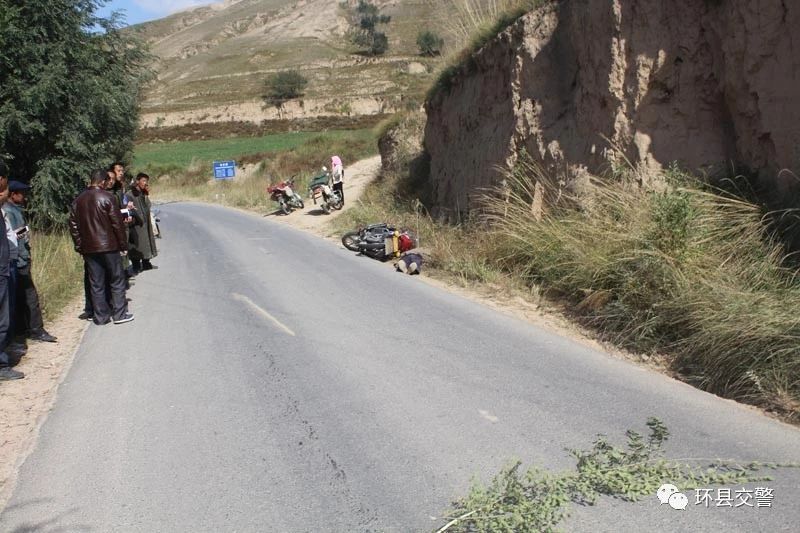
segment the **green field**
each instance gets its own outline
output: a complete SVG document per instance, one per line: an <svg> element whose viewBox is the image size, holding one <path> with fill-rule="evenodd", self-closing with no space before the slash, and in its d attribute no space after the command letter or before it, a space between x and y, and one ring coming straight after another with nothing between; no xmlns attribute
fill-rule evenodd
<svg viewBox="0 0 800 533"><path fill-rule="evenodd" d="M210 162L216 160L235 160L244 156L266 153L291 150L317 138L332 140L343 138L359 141L368 141L374 136L371 128L362 130L333 130L325 132L296 132L272 134L261 137L245 137L191 141L183 141L141 144L136 146L133 163L133 170L147 172L171 167L186 168L195 163Z"/></svg>

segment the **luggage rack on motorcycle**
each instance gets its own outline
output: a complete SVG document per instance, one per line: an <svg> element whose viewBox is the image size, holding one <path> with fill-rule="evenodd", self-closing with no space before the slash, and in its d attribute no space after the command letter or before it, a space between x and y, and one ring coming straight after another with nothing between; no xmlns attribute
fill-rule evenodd
<svg viewBox="0 0 800 533"><path fill-rule="evenodd" d="M318 198L322 197L323 193L323 187L328 184L329 178L327 174L323 174L312 179L308 186L309 192L309 197L312 199L315 206Z"/></svg>

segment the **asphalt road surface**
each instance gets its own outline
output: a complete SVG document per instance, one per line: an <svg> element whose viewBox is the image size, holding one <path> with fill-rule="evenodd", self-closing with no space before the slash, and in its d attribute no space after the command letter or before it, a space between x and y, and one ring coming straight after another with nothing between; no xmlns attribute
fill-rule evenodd
<svg viewBox="0 0 800 533"><path fill-rule="evenodd" d="M131 324L90 327L33 452L23 466L15 492L0 519L1 531L430 531L440 524L450 501L466 493L474 476L486 480L514 458L556 470L574 465L565 447L587 448L599 432L621 443L628 428L643 430L647 416L661 417L673 434L667 449L672 457L800 462L800 432L758 413L547 332L431 286L328 242L260 217L206 205L172 204L163 207L160 269L141 274L130 294L136 319ZM634 505L605 498L595 507L578 508L564 527L578 531L796 531L800 520L800 472L794 469L774 472L775 481L754 484L772 489L770 507L698 507L693 494L685 512L660 505L654 496Z"/></svg>

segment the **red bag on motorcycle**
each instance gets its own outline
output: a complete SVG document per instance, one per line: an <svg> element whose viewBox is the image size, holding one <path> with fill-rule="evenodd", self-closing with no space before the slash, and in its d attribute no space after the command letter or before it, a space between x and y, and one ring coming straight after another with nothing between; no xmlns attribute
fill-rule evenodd
<svg viewBox="0 0 800 533"><path fill-rule="evenodd" d="M404 233L399 235L398 240L398 250L400 253L408 251L414 248L414 243L412 238L407 234Z"/></svg>

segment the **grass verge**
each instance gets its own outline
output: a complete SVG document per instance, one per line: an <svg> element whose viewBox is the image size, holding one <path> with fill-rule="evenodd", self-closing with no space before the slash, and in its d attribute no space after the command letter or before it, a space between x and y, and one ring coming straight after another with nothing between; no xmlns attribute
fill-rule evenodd
<svg viewBox="0 0 800 533"><path fill-rule="evenodd" d="M83 263L80 255L75 251L71 238L66 232L56 233L37 233L33 234L32 245L32 276L36 284L44 317L47 321L55 319L70 302L83 291Z"/></svg>
<svg viewBox="0 0 800 533"><path fill-rule="evenodd" d="M209 162L196 159L184 167L172 166L167 168L169 173L154 176L153 190L159 199L196 199L244 208L258 208L270 212L276 208L266 194L266 186L296 176L295 189L304 197L309 179L318 174L322 165L328 165L331 155L339 155L346 164L376 154L375 135L371 129L346 131L332 131L321 133L307 133L291 139L289 144L283 137L278 146L265 151L263 145L253 144L251 139L229 145L219 144L223 141L204 141L210 143L216 143L217 147L226 146L224 153L239 163L239 174L235 180L219 182L213 181ZM210 153L218 154L223 153L223 148L215 148L213 144L207 146Z"/></svg>
<svg viewBox="0 0 800 533"><path fill-rule="evenodd" d="M589 199L574 198L559 189L559 184L533 165L523 163L512 176L509 197L489 199L494 245L492 259L527 284L543 287L568 304L575 316L605 338L637 351L660 353L665 362L688 381L710 392L776 410L796 422L800 421L800 319L795 311L800 305L800 281L797 272L784 266L783 247L772 239L760 208L743 200L710 191L690 177L671 172L654 178L653 183L668 183L661 191L647 191L626 181L595 179ZM546 207L538 217L532 210L538 194Z"/></svg>

